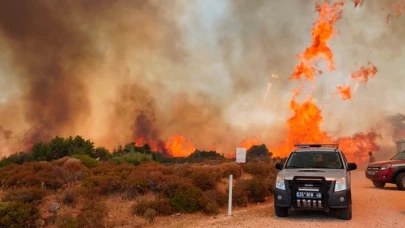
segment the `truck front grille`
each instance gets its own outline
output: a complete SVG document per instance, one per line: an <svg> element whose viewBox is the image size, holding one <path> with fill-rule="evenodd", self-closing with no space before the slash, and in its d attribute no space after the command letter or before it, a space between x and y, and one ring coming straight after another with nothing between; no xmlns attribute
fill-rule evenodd
<svg viewBox="0 0 405 228"><path fill-rule="evenodd" d="M303 177L297 176L290 180L285 181L287 186L288 186L288 190L291 194L292 203L295 207L302 208L314 208L318 209L327 207L326 203L329 196L329 192L333 191L333 181L328 181L323 177ZM322 194L321 198L297 198L297 192L313 192L314 194L318 193Z"/></svg>
<svg viewBox="0 0 405 228"><path fill-rule="evenodd" d="M379 171L380 170L380 166L369 166L368 165L367 170L372 171Z"/></svg>

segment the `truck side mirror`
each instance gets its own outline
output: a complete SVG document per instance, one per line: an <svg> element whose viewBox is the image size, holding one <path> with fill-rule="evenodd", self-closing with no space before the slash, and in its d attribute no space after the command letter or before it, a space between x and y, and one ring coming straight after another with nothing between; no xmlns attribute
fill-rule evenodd
<svg viewBox="0 0 405 228"><path fill-rule="evenodd" d="M347 171L350 171L358 169L357 168L357 167L356 163L348 163L347 166Z"/></svg>
<svg viewBox="0 0 405 228"><path fill-rule="evenodd" d="M275 167L277 170L282 170L283 168L283 164L279 163L277 163L276 162Z"/></svg>

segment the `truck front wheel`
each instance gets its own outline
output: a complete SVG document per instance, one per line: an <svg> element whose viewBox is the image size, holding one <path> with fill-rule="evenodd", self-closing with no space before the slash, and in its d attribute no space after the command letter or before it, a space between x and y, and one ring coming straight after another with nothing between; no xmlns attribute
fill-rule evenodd
<svg viewBox="0 0 405 228"><path fill-rule="evenodd" d="M405 173L399 173L396 178L396 184L398 189L401 190L405 190Z"/></svg>
<svg viewBox="0 0 405 228"><path fill-rule="evenodd" d="M386 183L381 181L373 181L373 185L378 188L384 188L384 187Z"/></svg>
<svg viewBox="0 0 405 228"><path fill-rule="evenodd" d="M277 217L286 217L288 216L288 212L289 208L285 207L280 207L276 206L274 207L275 209L275 213Z"/></svg>

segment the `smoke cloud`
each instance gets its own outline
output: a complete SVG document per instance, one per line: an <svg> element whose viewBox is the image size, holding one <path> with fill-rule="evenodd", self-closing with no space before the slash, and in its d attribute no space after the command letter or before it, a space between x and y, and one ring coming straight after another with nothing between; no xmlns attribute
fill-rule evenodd
<svg viewBox="0 0 405 228"><path fill-rule="evenodd" d="M58 2L47 0L4 1L0 6L0 125L13 131L14 143L3 141L15 150L25 144L49 139L57 135L66 136L78 134L92 139L98 145L111 148L119 143L128 143L140 138L163 142L173 135L182 135L200 149L217 149L224 153L233 153L235 147L243 140L256 137L269 146L274 146L284 140L285 122L292 114L288 107L296 83L288 80L298 61L295 56L311 43L311 29L315 14L315 1L301 1L225 0L127 1L97 1L93 0ZM335 57L335 71L329 73L324 65L324 74L317 79L315 88L308 88L322 112L324 120L322 128L335 137L348 136L378 126L382 135L381 144L392 144L392 125L385 117L405 111L401 96L405 80L401 73L405 16L391 17L388 23L386 19L389 11L380 9L391 1L365 1L360 7L345 2L342 18L336 24L339 31L329 43ZM378 73L365 84L359 86L352 101L344 101L334 95L337 84L355 85L349 75L371 61L378 69ZM268 97L263 100L268 87ZM275 73L279 78L270 76Z"/></svg>

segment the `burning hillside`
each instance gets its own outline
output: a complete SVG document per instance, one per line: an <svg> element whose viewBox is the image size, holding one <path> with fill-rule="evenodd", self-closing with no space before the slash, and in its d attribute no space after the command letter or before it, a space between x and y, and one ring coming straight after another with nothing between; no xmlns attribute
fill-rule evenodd
<svg viewBox="0 0 405 228"><path fill-rule="evenodd" d="M0 131L1 155L21 149L20 145L28 145L57 136L81 135L109 148L130 142L140 145L148 143L152 149L174 156L185 156L197 149L217 151L226 155L233 154L237 146L249 147L258 144L265 144L276 156L288 154L294 143L339 142L351 160L362 161L369 150L378 150L379 132L373 130L376 122L393 113L402 112L405 107L396 94L403 90L398 85L405 82L396 74L402 65L400 44L392 45L388 39L402 40L401 17L387 26L380 5L370 1L354 1L354 5L341 2L295 2L293 6L282 1L251 1L237 0L215 1L181 0L172 4L153 1L99 1L71 2L61 5L45 0L1 3L0 8L0 77L2 93L0 97L0 127L11 131ZM374 21L379 12L381 25ZM375 91L384 91L381 96L375 96ZM313 22L314 4L317 18ZM358 20L358 15L364 16L364 20ZM383 107L374 104L388 104ZM381 138L386 141L392 138Z"/></svg>

